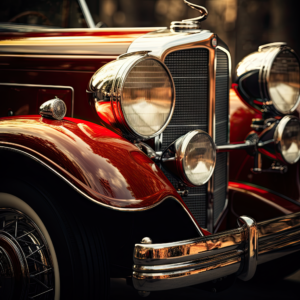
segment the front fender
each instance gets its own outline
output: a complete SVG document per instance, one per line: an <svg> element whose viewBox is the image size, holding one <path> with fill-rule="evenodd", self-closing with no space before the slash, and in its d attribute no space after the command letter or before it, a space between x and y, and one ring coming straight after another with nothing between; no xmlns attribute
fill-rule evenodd
<svg viewBox="0 0 300 300"><path fill-rule="evenodd" d="M186 207L176 191L160 169L142 152L132 144L112 131L100 126L86 121L70 118L59 121L43 118L39 116L4 117L0 122L0 145L21 150L43 161L95 200L107 205L118 208L140 209L155 205L167 197L173 196L177 198L186 209Z"/></svg>

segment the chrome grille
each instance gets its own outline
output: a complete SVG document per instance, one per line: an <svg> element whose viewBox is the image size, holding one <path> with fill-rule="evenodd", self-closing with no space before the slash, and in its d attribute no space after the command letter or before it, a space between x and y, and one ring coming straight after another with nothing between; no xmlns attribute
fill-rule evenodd
<svg viewBox="0 0 300 300"><path fill-rule="evenodd" d="M182 50L170 53L166 58L165 63L171 72L175 84L176 94L176 101L174 113L171 121L163 134L163 140L162 149L164 149L173 141L184 134L194 129L201 129L208 132L208 93L209 89L208 84L208 60L209 54L207 49L198 48L194 49ZM189 188L189 196L183 198L185 202L200 226L206 227L207 207L207 185L196 188ZM166 173L172 184L176 187L176 181Z"/></svg>
<svg viewBox="0 0 300 300"><path fill-rule="evenodd" d="M226 144L228 141L228 119L229 111L228 113L229 91L229 79L228 58L226 53L219 49L217 49L216 52L217 61L216 74L216 91L215 97L216 101L215 106L215 141L217 145ZM214 174L214 190L213 194L214 202L214 225L218 219L224 208L226 200L227 192L228 179L227 168L227 153L218 153L217 156L216 168Z"/></svg>
<svg viewBox="0 0 300 300"><path fill-rule="evenodd" d="M165 149L173 141L184 134L194 129L201 129L208 132L208 121L209 112L208 108L209 94L209 71L208 67L209 59L209 53L207 49L202 48L182 50L170 53L165 59L165 63L169 69L174 79L176 94L176 101L174 114L170 123L163 134L163 138L162 149ZM228 137L228 82L229 78L228 67L228 59L226 54L217 48L216 52L217 58L216 81L216 99L215 116L216 126L215 131L216 135L215 140L217 144L222 144L227 143ZM217 157L216 169L214 175L214 221L216 221L223 209L226 201L227 183L227 153L220 153ZM197 188L189 188L189 196L182 198L201 227L207 228L207 184ZM165 171L164 171L171 183L176 187L177 181Z"/></svg>

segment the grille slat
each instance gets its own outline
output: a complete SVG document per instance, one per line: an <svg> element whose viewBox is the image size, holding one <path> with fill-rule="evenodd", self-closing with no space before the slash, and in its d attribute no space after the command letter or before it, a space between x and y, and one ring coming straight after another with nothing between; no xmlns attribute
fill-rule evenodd
<svg viewBox="0 0 300 300"><path fill-rule="evenodd" d="M216 53L217 57L216 80L216 92L215 97L216 101L215 108L215 131L216 135L215 137L215 141L217 145L226 144L228 141L228 115L229 79L228 58L225 52L224 52L217 48ZM227 169L227 153L217 153L217 159L216 166L214 174L214 224L217 221L224 208L226 200L227 192L227 176L228 178Z"/></svg>

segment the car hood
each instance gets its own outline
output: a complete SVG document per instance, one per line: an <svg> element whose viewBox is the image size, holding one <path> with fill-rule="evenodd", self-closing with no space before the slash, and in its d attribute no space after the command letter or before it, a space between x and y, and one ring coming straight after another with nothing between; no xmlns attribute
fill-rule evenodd
<svg viewBox="0 0 300 300"><path fill-rule="evenodd" d="M153 27L154 28L116 28L94 29L53 29L39 28L39 30L28 32L25 30L22 32L13 32L10 30L3 28L0 31L0 53L23 54L47 54L70 55L119 55L127 52L128 48L135 39L147 33L161 29Z"/></svg>

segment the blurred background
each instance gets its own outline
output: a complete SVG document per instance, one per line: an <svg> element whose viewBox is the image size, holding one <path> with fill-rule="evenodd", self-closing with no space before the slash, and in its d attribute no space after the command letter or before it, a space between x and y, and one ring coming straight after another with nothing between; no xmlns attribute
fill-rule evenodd
<svg viewBox="0 0 300 300"><path fill-rule="evenodd" d="M299 33L300 29L299 13L296 7L298 1L294 0L190 0L190 2L204 6L208 9L209 13L208 19L202 23L202 29L208 29L216 33L229 46L231 53L233 70L238 62L245 56L250 53L257 50L258 46L264 44L274 42L286 42L298 53L300 53L300 37ZM86 0L95 21L94 23L103 22L109 27L169 27L171 21L175 21L198 16L197 11L191 9L181 0Z"/></svg>

